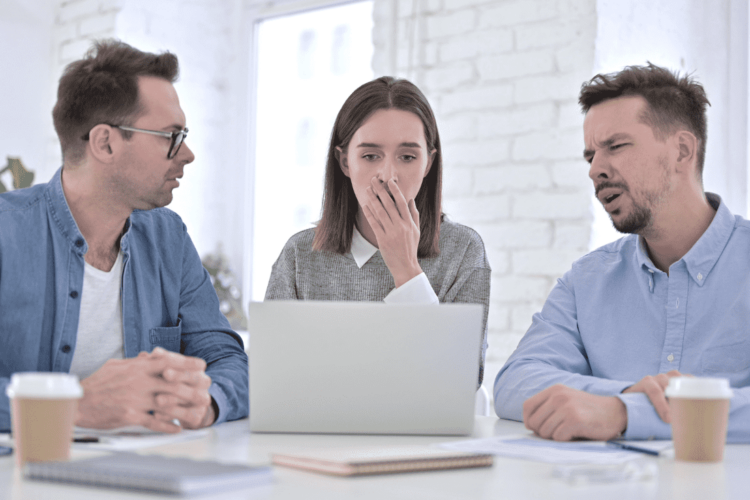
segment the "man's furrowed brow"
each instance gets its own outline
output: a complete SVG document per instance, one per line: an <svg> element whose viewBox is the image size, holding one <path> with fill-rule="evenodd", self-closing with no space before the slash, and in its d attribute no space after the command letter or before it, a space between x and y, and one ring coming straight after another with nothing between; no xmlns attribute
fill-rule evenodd
<svg viewBox="0 0 750 500"><path fill-rule="evenodd" d="M599 143L601 148L607 148L619 141L628 139L631 137L626 134L618 133ZM596 150L589 149L585 149L583 153L584 159L589 160L594 156Z"/></svg>

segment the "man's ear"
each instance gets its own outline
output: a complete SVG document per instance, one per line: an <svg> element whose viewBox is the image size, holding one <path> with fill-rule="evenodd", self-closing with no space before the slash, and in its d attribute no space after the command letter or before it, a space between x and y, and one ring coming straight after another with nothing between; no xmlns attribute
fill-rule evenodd
<svg viewBox="0 0 750 500"><path fill-rule="evenodd" d="M678 173L693 172L697 169L697 160L698 140L694 134L685 130L681 130L676 133L674 138L677 148L677 157L675 162L675 166Z"/></svg>
<svg viewBox="0 0 750 500"><path fill-rule="evenodd" d="M428 158L428 162L423 178L427 178L426 177L430 171L432 166L434 162L435 157L437 153L437 149L433 149L430 153Z"/></svg>
<svg viewBox="0 0 750 500"><path fill-rule="evenodd" d="M345 151L341 147L337 146L335 148L335 155L341 169L345 176L350 177L348 162Z"/></svg>
<svg viewBox="0 0 750 500"><path fill-rule="evenodd" d="M118 135L113 133L113 129L109 126L105 124L98 124L90 130L89 134L88 149L91 155L98 161L102 163L111 163L114 162L115 150L121 141L121 139Z"/></svg>

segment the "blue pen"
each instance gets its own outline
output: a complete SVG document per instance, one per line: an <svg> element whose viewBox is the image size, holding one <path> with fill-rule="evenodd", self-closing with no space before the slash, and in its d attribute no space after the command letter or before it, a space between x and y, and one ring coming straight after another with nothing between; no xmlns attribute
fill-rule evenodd
<svg viewBox="0 0 750 500"><path fill-rule="evenodd" d="M1 446L0 447L0 456L4 455L8 455L12 454L13 449L9 447Z"/></svg>
<svg viewBox="0 0 750 500"><path fill-rule="evenodd" d="M613 441L607 441L606 443L620 448L626 450L640 452L646 454L655 456L659 456L659 452L645 448L643 448L619 442Z"/></svg>

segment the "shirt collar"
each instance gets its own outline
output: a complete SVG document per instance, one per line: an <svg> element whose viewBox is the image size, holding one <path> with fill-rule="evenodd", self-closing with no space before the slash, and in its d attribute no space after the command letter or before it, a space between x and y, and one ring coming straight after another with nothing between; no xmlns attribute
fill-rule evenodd
<svg viewBox="0 0 750 500"><path fill-rule="evenodd" d="M735 217L717 194L706 192L707 201L717 211L710 225L699 239L681 260L685 262L688 272L696 283L701 287L705 282L708 275L718 260L729 240L734 229ZM648 255L643 237L638 236L637 260L640 266L647 268L650 272L654 272L656 268Z"/></svg>
<svg viewBox="0 0 750 500"><path fill-rule="evenodd" d="M378 248L374 246L364 238L355 226L353 229L351 248L350 252L356 263L358 268L362 268L378 250Z"/></svg>
<svg viewBox="0 0 750 500"><path fill-rule="evenodd" d="M88 248L85 239L79 229L70 209L64 194L61 177L63 168L61 167L53 176L49 183L46 191L46 195L49 207L56 225L64 236L70 243L73 250L81 255L85 254Z"/></svg>
<svg viewBox="0 0 750 500"><path fill-rule="evenodd" d="M705 193L708 201L716 211L715 215L709 227L683 258L686 264L689 273L697 284L702 285L723 252L733 232L736 220L734 216L718 195L711 193Z"/></svg>
<svg viewBox="0 0 750 500"><path fill-rule="evenodd" d="M63 167L60 167L48 184L46 195L48 202L48 206L53 214L53 218L61 232L70 243L74 251L84 256L88 250L88 245L79 228L73 216L66 199L62 185L62 173ZM126 251L127 247L127 235L131 226L131 218L129 217L126 221L122 237L120 241L120 247L122 251Z"/></svg>

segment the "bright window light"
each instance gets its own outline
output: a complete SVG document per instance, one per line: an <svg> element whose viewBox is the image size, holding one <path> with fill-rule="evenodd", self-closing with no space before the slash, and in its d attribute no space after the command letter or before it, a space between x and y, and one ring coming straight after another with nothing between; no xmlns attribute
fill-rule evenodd
<svg viewBox="0 0 750 500"><path fill-rule="evenodd" d="M265 20L260 23L258 33L257 101L253 247L252 300L263 300L273 264L288 238L297 232L313 226L320 216L327 148L336 114L345 100L354 89L372 79L372 1L348 4Z"/></svg>

